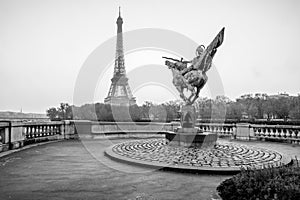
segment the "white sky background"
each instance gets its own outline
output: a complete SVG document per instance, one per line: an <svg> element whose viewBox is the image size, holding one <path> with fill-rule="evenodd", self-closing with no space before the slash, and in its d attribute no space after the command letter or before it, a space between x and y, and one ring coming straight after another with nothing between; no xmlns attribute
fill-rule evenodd
<svg viewBox="0 0 300 200"><path fill-rule="evenodd" d="M62 102L72 103L74 85L80 68L91 52L106 40L116 35L116 20L118 13L118 8L120 4L124 21L123 32L143 28L160 28L172 30L182 34L201 44L207 46L222 27L226 27L224 42L218 51L214 59L214 63L221 77L226 95L230 98L234 99L245 93L262 93L275 94L279 92L285 92L295 95L299 92L300 58L299 54L300 40L300 1L294 0L264 0L188 1L149 1L133 0L123 1L59 0L0 0L0 110L6 110L19 111L22 107L24 112L35 112L44 113L47 108L57 106ZM155 101L159 103L174 99L174 95L159 86L147 86L138 90L134 95L140 104L146 100ZM163 65L164 61L158 56L158 52L140 52L125 57L126 70L130 71L133 66L150 63ZM101 93L95 91L95 101L103 102L103 98L107 96L113 65L106 79L101 79ZM209 96L206 88L200 95ZM166 55L162 52L159 56Z"/></svg>

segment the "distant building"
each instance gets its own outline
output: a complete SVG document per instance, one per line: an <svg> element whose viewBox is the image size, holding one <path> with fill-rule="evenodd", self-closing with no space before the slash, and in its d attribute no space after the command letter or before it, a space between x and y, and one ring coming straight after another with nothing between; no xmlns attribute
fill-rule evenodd
<svg viewBox="0 0 300 200"><path fill-rule="evenodd" d="M48 121L50 120L47 116L46 114L32 113L15 112L7 111L0 111L0 120L7 120L11 121L15 120L30 121Z"/></svg>
<svg viewBox="0 0 300 200"><path fill-rule="evenodd" d="M117 19L117 34L116 53L114 71L113 77L111 80L111 85L108 94L108 96L104 99L104 103L112 105L132 105L136 104L136 100L133 96L130 87L128 83L128 78L126 77L126 73L124 61L123 42L122 28L123 20L121 17L120 8L119 9L119 16Z"/></svg>
<svg viewBox="0 0 300 200"><path fill-rule="evenodd" d="M271 98L278 99L282 97L290 97L290 95L286 93L278 93L280 94L273 95L269 95L268 98Z"/></svg>

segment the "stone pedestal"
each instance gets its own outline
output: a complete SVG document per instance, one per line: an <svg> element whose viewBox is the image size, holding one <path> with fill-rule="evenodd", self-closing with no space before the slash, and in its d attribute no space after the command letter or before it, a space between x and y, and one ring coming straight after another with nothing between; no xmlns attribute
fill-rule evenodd
<svg viewBox="0 0 300 200"><path fill-rule="evenodd" d="M254 135L253 131L251 131L252 129L250 128L250 124L248 123L237 123L236 126L236 139L241 140L249 140L254 137Z"/></svg>
<svg viewBox="0 0 300 200"><path fill-rule="evenodd" d="M169 143L168 144L170 145L187 147L208 148L212 148L215 146L217 139L217 135L216 133L204 132L199 128L195 126L196 122L196 118L195 109L192 105L184 105L186 106L182 106L181 111L182 115L181 116L181 127L179 127L173 134L172 132L166 133L166 139L167 139Z"/></svg>
<svg viewBox="0 0 300 200"><path fill-rule="evenodd" d="M196 112L194 106L190 105L186 105L181 107L181 127L184 128L194 128L196 124Z"/></svg>

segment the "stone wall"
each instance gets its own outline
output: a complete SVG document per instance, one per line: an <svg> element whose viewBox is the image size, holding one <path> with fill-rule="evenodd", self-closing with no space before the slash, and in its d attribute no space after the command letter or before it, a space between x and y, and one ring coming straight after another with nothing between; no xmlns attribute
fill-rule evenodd
<svg viewBox="0 0 300 200"><path fill-rule="evenodd" d="M163 134L168 131L172 131L180 125L176 123L160 123L148 122L150 123L144 122L101 122L79 121L74 121L75 129L80 138L92 138L115 137L142 137L140 136L147 137L145 136L152 137L156 136L161 138Z"/></svg>

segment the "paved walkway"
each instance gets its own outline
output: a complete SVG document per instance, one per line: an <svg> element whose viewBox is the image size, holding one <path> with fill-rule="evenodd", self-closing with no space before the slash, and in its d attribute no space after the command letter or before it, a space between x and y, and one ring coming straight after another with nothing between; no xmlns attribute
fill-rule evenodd
<svg viewBox="0 0 300 200"><path fill-rule="evenodd" d="M37 199L53 199L57 200L62 199L156 199L212 199L215 195L215 189L220 182L230 177L225 175L212 175L182 174L174 172L159 171L115 162L104 156L103 152L105 148L113 143L117 143L126 140L117 140L109 141L105 140L83 141L70 140L68 141L56 142L34 147L5 156L0 159L0 199L28 199L32 200ZM242 142L240 143L268 148L289 154L292 158L300 153L300 146L293 147L287 144L252 142L247 143Z"/></svg>

